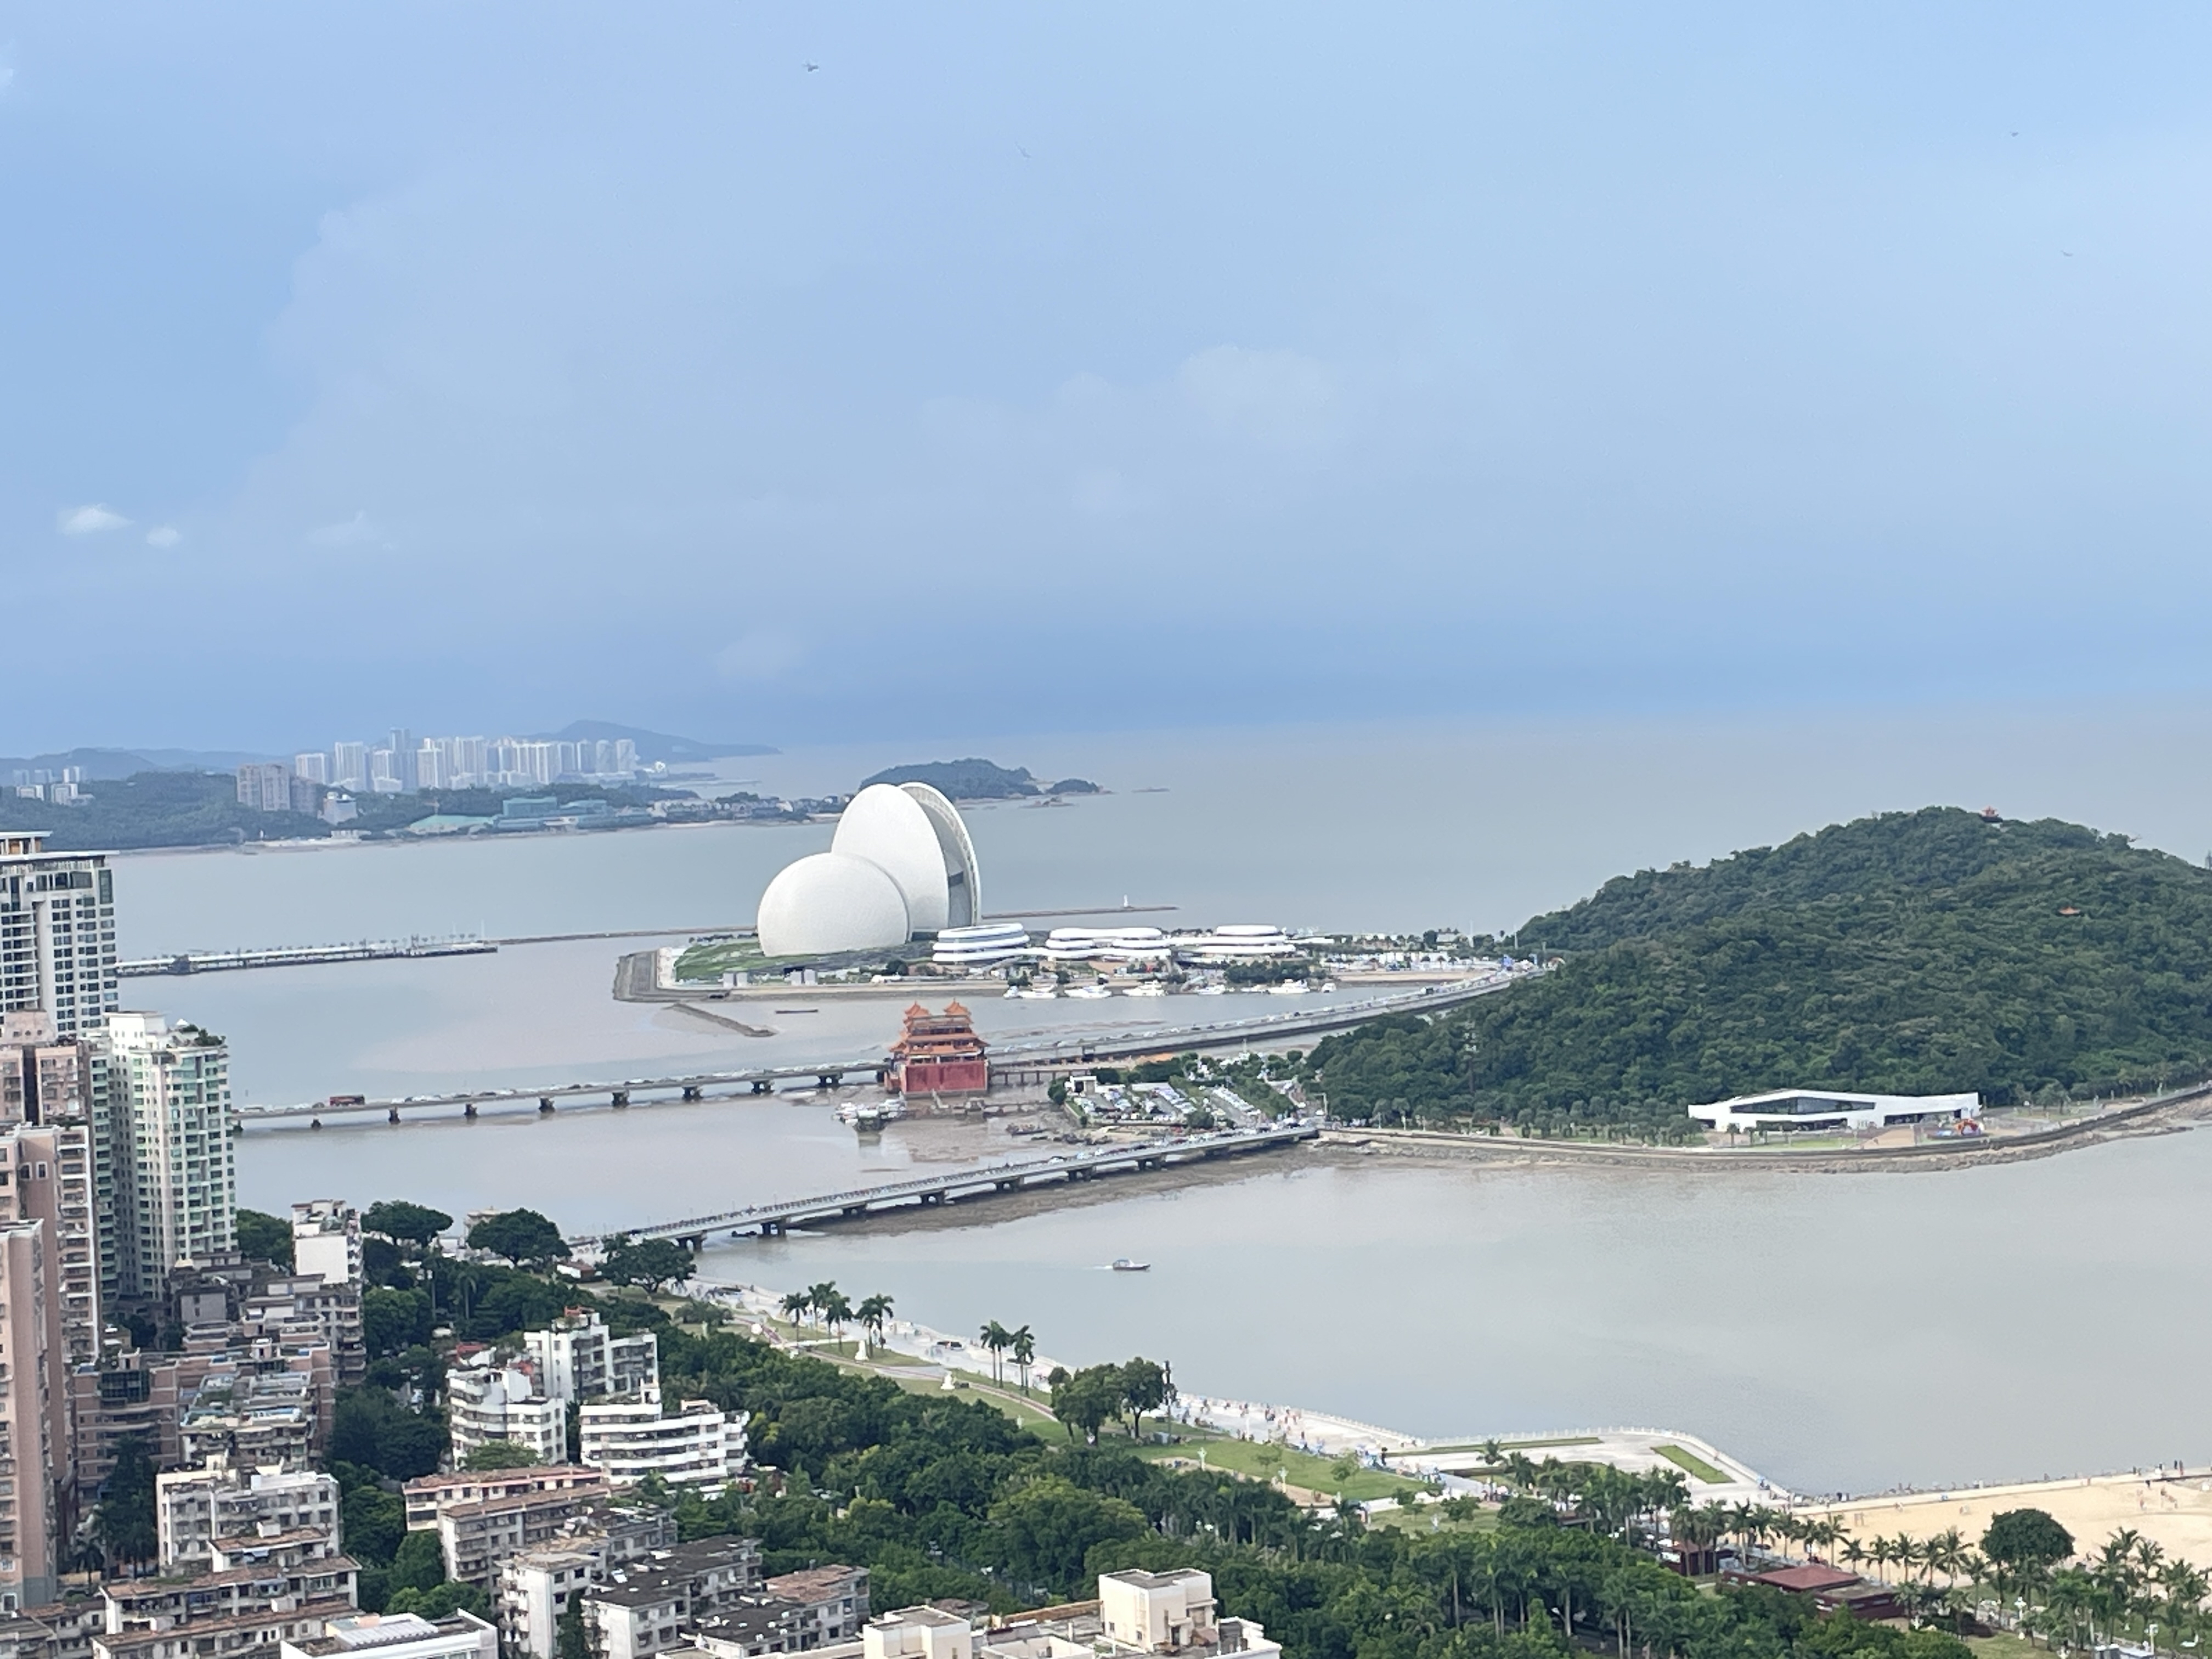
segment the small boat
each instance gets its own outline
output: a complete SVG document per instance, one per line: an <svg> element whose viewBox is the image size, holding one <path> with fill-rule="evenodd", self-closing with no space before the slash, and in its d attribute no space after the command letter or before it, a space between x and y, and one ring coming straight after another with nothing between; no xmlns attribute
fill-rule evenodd
<svg viewBox="0 0 2212 1659"><path fill-rule="evenodd" d="M1110 1265L1111 1271L1120 1273L1149 1272L1150 1263L1124 1257L1115 1259Z"/></svg>
<svg viewBox="0 0 2212 1659"><path fill-rule="evenodd" d="M1198 987L1194 994L1204 995L1218 995L1224 994L1226 991L1226 985L1220 983L1212 983Z"/></svg>
<svg viewBox="0 0 2212 1659"><path fill-rule="evenodd" d="M1267 988L1268 994L1280 995L1296 995L1307 994L1308 987L1304 981L1285 981Z"/></svg>
<svg viewBox="0 0 2212 1659"><path fill-rule="evenodd" d="M902 1103L896 1099L881 1103L850 1103L838 1109L836 1115L860 1133L879 1132L889 1122L900 1119L903 1115Z"/></svg>
<svg viewBox="0 0 2212 1659"><path fill-rule="evenodd" d="M1008 994L1011 997L1024 1000L1053 1000L1058 998L1060 994L1056 985L1046 984L1016 988Z"/></svg>
<svg viewBox="0 0 2212 1659"><path fill-rule="evenodd" d="M1112 987L1102 981L1071 988L1065 994L1071 999L1089 1000L1098 1000L1110 997L1113 994Z"/></svg>
<svg viewBox="0 0 2212 1659"><path fill-rule="evenodd" d="M1127 988L1123 994L1128 997L1163 998L1168 994L1165 986L1158 981L1148 981Z"/></svg>

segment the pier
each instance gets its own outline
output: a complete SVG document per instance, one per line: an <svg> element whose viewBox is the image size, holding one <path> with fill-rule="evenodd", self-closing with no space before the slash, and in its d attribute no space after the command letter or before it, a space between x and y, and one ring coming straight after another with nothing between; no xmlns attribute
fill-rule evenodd
<svg viewBox="0 0 2212 1659"><path fill-rule="evenodd" d="M114 966L118 977L150 976L393 959L410 960L495 953L501 942L471 935L431 938L415 937L396 940L368 940L328 945L283 946L254 950L184 952L173 955L118 961Z"/></svg>
<svg viewBox="0 0 2212 1659"><path fill-rule="evenodd" d="M1319 1138L1318 1127L1295 1122L1287 1126L1146 1142L929 1176L878 1186L782 1201L766 1202L722 1212L657 1223L604 1234L576 1237L568 1241L573 1249L586 1250L651 1239L672 1239L697 1252L712 1233L778 1237L793 1225L829 1224L900 1209L917 1209L969 1201L1044 1185L1072 1185L1113 1174L1133 1173L1293 1146Z"/></svg>

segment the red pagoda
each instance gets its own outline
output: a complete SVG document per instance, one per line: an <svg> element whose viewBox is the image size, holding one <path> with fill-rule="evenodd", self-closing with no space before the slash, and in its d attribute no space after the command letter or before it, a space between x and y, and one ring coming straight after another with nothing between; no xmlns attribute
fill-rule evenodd
<svg viewBox="0 0 2212 1659"><path fill-rule="evenodd" d="M986 1044L975 1032L969 1011L955 1000L939 1016L917 1003L904 1011L902 1033L890 1050L900 1092L906 1096L983 1093L988 1089L989 1072Z"/></svg>

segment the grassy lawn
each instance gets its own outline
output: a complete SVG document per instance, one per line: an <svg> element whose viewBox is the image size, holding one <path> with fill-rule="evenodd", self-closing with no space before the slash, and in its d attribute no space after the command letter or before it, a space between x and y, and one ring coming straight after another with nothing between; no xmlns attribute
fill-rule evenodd
<svg viewBox="0 0 2212 1659"><path fill-rule="evenodd" d="M1494 1531L1498 1524L1495 1509L1474 1507L1456 1516L1446 1514L1443 1504L1407 1505L1374 1514L1369 1520L1370 1528L1388 1528L1425 1535L1431 1532L1453 1533L1480 1533Z"/></svg>
<svg viewBox="0 0 2212 1659"><path fill-rule="evenodd" d="M1677 1445L1668 1443L1656 1446L1653 1449L1659 1455L1698 1480L1715 1485L1728 1484L1731 1477L1699 1456Z"/></svg>
<svg viewBox="0 0 2212 1659"><path fill-rule="evenodd" d="M1498 1443L1501 1454L1556 1448L1581 1446L1600 1443L1600 1436L1583 1436L1535 1440L1501 1441ZM1424 1451L1441 1454L1480 1452L1486 1450L1487 1443L1478 1442L1426 1447Z"/></svg>
<svg viewBox="0 0 2212 1659"><path fill-rule="evenodd" d="M1384 1471L1363 1468L1347 1477L1339 1478L1332 1461L1280 1445L1224 1437L1199 1439L1186 1431L1182 1445L1141 1448L1141 1454L1148 1457L1181 1456L1196 1462L1203 1453L1205 1467L1269 1482L1285 1472L1290 1484L1353 1501L1404 1495L1424 1489L1419 1481Z"/></svg>
<svg viewBox="0 0 2212 1659"><path fill-rule="evenodd" d="M1978 1659L2050 1659L2047 1650L2038 1648L2026 1638L2016 1634L2001 1632L1993 1635L1965 1638Z"/></svg>

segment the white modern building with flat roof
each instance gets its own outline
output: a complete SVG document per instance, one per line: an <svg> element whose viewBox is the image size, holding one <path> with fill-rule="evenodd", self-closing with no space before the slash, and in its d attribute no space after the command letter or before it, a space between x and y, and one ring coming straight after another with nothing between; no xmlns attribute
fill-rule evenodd
<svg viewBox="0 0 2212 1659"><path fill-rule="evenodd" d="M1979 1096L1971 1092L1923 1096L1883 1095L1812 1089L1783 1089L1689 1109L1688 1115L1711 1129L1722 1132L1778 1128L1798 1130L1846 1128L1862 1130L1898 1124L1976 1116L1979 1109Z"/></svg>
<svg viewBox="0 0 2212 1659"><path fill-rule="evenodd" d="M744 1471L749 1443L742 1419L730 1416L704 1400L685 1400L676 1414L664 1417L657 1389L640 1399L583 1405L580 1412L580 1456L585 1464L604 1471L614 1486L629 1486L655 1474L670 1485L720 1485Z"/></svg>
<svg viewBox="0 0 2212 1659"><path fill-rule="evenodd" d="M449 1430L454 1467L462 1468L472 1452L492 1442L508 1442L526 1448L544 1466L565 1462L567 1405L539 1387L533 1364L525 1361L504 1366L489 1363L489 1356L478 1356L477 1363L453 1368L447 1376Z"/></svg>

